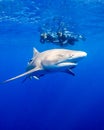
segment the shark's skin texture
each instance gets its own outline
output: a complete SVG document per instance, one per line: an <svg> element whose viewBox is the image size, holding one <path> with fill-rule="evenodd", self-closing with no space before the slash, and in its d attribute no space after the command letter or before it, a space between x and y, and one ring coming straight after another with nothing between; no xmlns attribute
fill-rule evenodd
<svg viewBox="0 0 104 130"><path fill-rule="evenodd" d="M21 77L26 76L25 80L24 81L28 78L33 78L38 79L43 76L50 73L61 72L67 73L73 75L73 76L75 75L72 71L72 69L76 67L79 61L80 60L87 56L87 53L83 51L79 51L64 49L53 49L45 51L40 53L36 48L33 48L33 56L32 58L28 63L26 70L26 72L17 76L4 81L4 82L1 83L6 83L14 80Z"/></svg>

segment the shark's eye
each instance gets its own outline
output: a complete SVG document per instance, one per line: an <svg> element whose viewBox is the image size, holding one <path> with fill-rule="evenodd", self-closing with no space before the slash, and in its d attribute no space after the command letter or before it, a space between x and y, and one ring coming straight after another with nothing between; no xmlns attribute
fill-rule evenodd
<svg viewBox="0 0 104 130"><path fill-rule="evenodd" d="M71 54L70 57L73 57L75 55Z"/></svg>

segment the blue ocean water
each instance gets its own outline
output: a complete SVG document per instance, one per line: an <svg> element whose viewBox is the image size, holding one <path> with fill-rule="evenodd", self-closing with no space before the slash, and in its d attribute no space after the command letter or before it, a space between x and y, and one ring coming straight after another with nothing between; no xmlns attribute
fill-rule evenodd
<svg viewBox="0 0 104 130"><path fill-rule="evenodd" d="M27 65L27 63L32 56L32 50L35 46L40 52L48 49L59 48L61 47L50 43L44 44L40 44L39 39L40 33L44 30L57 30L58 25L61 21L65 27L74 32L85 35L87 41L81 42L83 41L76 42L75 46L68 46L63 48L71 49L80 50L87 52L88 56L79 63L77 67L73 70L77 76L74 77L68 74L58 73L44 76L39 80L28 80L22 84L23 77L7 84L0 85L0 130L104 130L104 80L103 76L104 72L104 29L104 0L52 0L54 1L48 0L0 0L0 65L0 81L3 81L7 79L20 74L24 72Z"/></svg>

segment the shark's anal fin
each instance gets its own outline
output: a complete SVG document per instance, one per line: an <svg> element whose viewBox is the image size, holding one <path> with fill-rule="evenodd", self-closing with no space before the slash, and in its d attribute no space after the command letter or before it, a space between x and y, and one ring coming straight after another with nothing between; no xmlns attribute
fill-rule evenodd
<svg viewBox="0 0 104 130"><path fill-rule="evenodd" d="M4 81L0 83L1 84L3 84L14 80L22 77L33 73L34 72L40 70L40 68L36 68L32 69L24 73L14 77Z"/></svg>
<svg viewBox="0 0 104 130"><path fill-rule="evenodd" d="M39 78L45 75L46 74L40 74L42 75L34 76L32 77L36 79L38 80L41 79Z"/></svg>
<svg viewBox="0 0 104 130"><path fill-rule="evenodd" d="M33 76L33 78L35 78L37 80L41 79L37 76Z"/></svg>
<svg viewBox="0 0 104 130"><path fill-rule="evenodd" d="M66 73L71 74L73 76L75 76L75 73L70 69L66 70Z"/></svg>

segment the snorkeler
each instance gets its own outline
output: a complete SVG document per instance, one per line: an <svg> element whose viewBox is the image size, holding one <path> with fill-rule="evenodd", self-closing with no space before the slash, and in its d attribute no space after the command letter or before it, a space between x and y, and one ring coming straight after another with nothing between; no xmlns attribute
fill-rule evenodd
<svg viewBox="0 0 104 130"><path fill-rule="evenodd" d="M58 37L56 33L50 32L46 33L42 33L40 36L40 42L42 43L49 42L54 43L58 43L59 41L58 42Z"/></svg>
<svg viewBox="0 0 104 130"><path fill-rule="evenodd" d="M61 45L66 45L67 44L74 45L75 43L76 42L80 40L80 39L84 41L85 39L82 35L74 34L73 32L67 31L63 31L65 32L59 32L57 33L59 41L60 44L61 42Z"/></svg>
<svg viewBox="0 0 104 130"><path fill-rule="evenodd" d="M62 31L56 32L58 33L54 32L42 33L40 37L40 42L43 43L47 42L54 43L55 43L62 46L64 45L71 44L69 45L74 45L75 43L76 42L80 40L80 39L84 41L85 39L82 35L76 34L75 34L72 32L65 30L64 31L60 32Z"/></svg>
<svg viewBox="0 0 104 130"><path fill-rule="evenodd" d="M42 33L40 36L40 41L41 43L45 43L47 38L47 33Z"/></svg>

